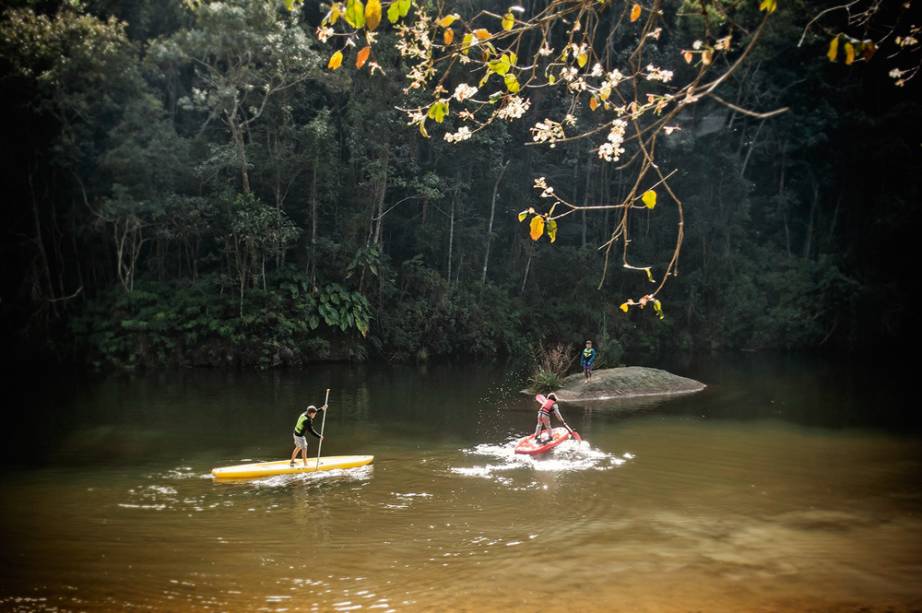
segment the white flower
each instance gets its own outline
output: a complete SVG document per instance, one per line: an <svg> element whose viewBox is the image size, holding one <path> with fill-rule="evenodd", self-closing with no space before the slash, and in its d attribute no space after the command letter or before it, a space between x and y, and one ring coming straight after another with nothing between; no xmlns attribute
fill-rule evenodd
<svg viewBox="0 0 922 613"><path fill-rule="evenodd" d="M549 142L553 148L555 143L558 140L565 138L565 134L561 124L550 119L546 119L542 122L537 122L534 127L530 128L534 142L540 143Z"/></svg>
<svg viewBox="0 0 922 613"><path fill-rule="evenodd" d="M607 137L608 142L602 144L599 148L598 153L598 157L607 161L618 161L625 150L622 146L627 128L627 122L621 119L617 119L612 122L612 126Z"/></svg>
<svg viewBox="0 0 922 613"><path fill-rule="evenodd" d="M550 47L546 41L545 41L541 47L538 51L539 56L548 56L554 53L554 49Z"/></svg>
<svg viewBox="0 0 922 613"><path fill-rule="evenodd" d="M608 74L608 80L611 84L612 87L614 87L621 83L620 82L624 80L624 75L618 70L616 69Z"/></svg>
<svg viewBox="0 0 922 613"><path fill-rule="evenodd" d="M526 98L522 98L518 96L510 96L503 107L496 111L496 116L502 119L509 120L521 118L530 107L530 100Z"/></svg>
<svg viewBox="0 0 922 613"><path fill-rule="evenodd" d="M701 40L695 40L692 45L693 49L697 50L701 49L703 44Z"/></svg>
<svg viewBox="0 0 922 613"><path fill-rule="evenodd" d="M603 72L603 66L599 63L595 63L591 71L590 76L594 77L598 77L602 76Z"/></svg>
<svg viewBox="0 0 922 613"><path fill-rule="evenodd" d="M471 98L479 89L464 83L460 83L456 88L452 96L456 100L460 102L468 98Z"/></svg>
<svg viewBox="0 0 922 613"><path fill-rule="evenodd" d="M660 68L650 64L646 67L647 73L644 77L650 81L660 81L665 83L671 81L674 72Z"/></svg>
<svg viewBox="0 0 922 613"><path fill-rule="evenodd" d="M462 126L464 127L459 128L457 132L453 133L446 133L444 136L444 140L451 143L455 142L459 142L470 139L472 135L470 129L466 126Z"/></svg>
<svg viewBox="0 0 922 613"><path fill-rule="evenodd" d="M316 36L319 42L324 43L334 34L334 28L327 26L319 26L316 31Z"/></svg>

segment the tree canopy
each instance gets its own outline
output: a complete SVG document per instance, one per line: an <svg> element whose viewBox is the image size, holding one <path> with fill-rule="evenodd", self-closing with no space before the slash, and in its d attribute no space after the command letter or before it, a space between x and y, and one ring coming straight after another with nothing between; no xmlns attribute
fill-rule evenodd
<svg viewBox="0 0 922 613"><path fill-rule="evenodd" d="M595 337L609 363L633 354L683 350L857 347L899 341L912 325L906 279L918 196L919 147L905 127L920 119L915 79L894 79L890 44L910 53L912 45L866 36L810 3L541 0L511 6L493 1L281 3L259 0L115 3L101 2L24 4L5 9L0 24L0 52L6 96L4 172L13 197L5 213L3 311L9 343L128 367L169 364L244 364L264 367L322 359L409 359L429 356L525 354L538 339L573 342ZM830 31L841 46L832 58Z"/></svg>

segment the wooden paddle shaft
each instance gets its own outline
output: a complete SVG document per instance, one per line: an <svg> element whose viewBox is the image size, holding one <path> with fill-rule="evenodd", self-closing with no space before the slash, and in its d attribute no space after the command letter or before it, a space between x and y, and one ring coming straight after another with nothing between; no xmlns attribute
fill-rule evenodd
<svg viewBox="0 0 922 613"><path fill-rule="evenodd" d="M328 409L324 408L324 411L322 419L321 434L321 438L319 442L318 449L318 454L317 459L316 466L315 470L319 469L319 464L322 447L324 433L325 421L326 414ZM327 387L325 397L324 406L327 407L330 391Z"/></svg>

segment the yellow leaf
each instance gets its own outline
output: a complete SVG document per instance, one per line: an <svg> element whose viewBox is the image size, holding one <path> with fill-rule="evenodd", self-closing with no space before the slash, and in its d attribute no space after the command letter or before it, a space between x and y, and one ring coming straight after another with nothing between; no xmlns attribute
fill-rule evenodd
<svg viewBox="0 0 922 613"><path fill-rule="evenodd" d="M520 222L524 221L527 216L528 212L528 210L527 209L520 212L517 217L518 217L518 221Z"/></svg>
<svg viewBox="0 0 922 613"><path fill-rule="evenodd" d="M844 46L845 52L845 64L850 65L854 63L855 57L855 49L853 44L847 41Z"/></svg>
<svg viewBox="0 0 922 613"><path fill-rule="evenodd" d="M337 2L332 5L329 15L329 22L331 25L335 25L342 13L341 4Z"/></svg>
<svg viewBox="0 0 922 613"><path fill-rule="evenodd" d="M544 232L544 228L545 224L543 217L539 215L535 215L532 219L530 223L530 237L533 241L537 241L541 237Z"/></svg>
<svg viewBox="0 0 922 613"><path fill-rule="evenodd" d="M836 62L838 53L839 36L835 36L830 42L829 47L827 53L827 58L832 62Z"/></svg>
<svg viewBox="0 0 922 613"><path fill-rule="evenodd" d="M380 23L382 16L382 6L380 0L369 0L365 8L365 14L366 29L369 31L374 31Z"/></svg>
<svg viewBox="0 0 922 613"><path fill-rule="evenodd" d="M419 124L419 131L421 135L425 138L429 139L429 135L425 127L425 123L426 122L422 121Z"/></svg>
<svg viewBox="0 0 922 613"><path fill-rule="evenodd" d="M594 96L590 98L589 102L589 106L592 111L594 111L598 108L599 104L598 98Z"/></svg>
<svg viewBox="0 0 922 613"><path fill-rule="evenodd" d="M336 51L330 58L328 64L328 69L334 70L338 69L341 65L343 60L343 53L340 51Z"/></svg>
<svg viewBox="0 0 922 613"><path fill-rule="evenodd" d="M515 18L511 12L508 12L503 16L501 24L504 31L510 31L514 26L515 22Z"/></svg>
<svg viewBox="0 0 922 613"><path fill-rule="evenodd" d="M456 14L452 14L443 17L437 21L438 25L443 28L447 28L451 26L460 16Z"/></svg>
<svg viewBox="0 0 922 613"><path fill-rule="evenodd" d="M652 209L656 206L657 195L655 191L651 190L647 190L647 191L643 193L641 199L648 209Z"/></svg>
<svg viewBox="0 0 922 613"><path fill-rule="evenodd" d="M552 74L547 76L547 81L549 85L553 85L556 81L557 79L555 75Z"/></svg>
<svg viewBox="0 0 922 613"><path fill-rule="evenodd" d="M664 314L662 308L661 302L657 299L654 299L654 309L658 316L660 320L664 319Z"/></svg>
<svg viewBox="0 0 922 613"><path fill-rule="evenodd" d="M645 271L649 281L652 282L650 283L655 282L654 279L651 268L645 268Z"/></svg>
<svg viewBox="0 0 922 613"><path fill-rule="evenodd" d="M556 241L557 229L557 223L554 219L549 219L546 224L547 234L549 238L551 243L553 243Z"/></svg>
<svg viewBox="0 0 922 613"><path fill-rule="evenodd" d="M462 53L463 55L468 56L470 48L473 41L473 35L470 33L466 33L463 37L461 45Z"/></svg>
<svg viewBox="0 0 922 613"><path fill-rule="evenodd" d="M479 41L480 40L484 40L491 37L491 35L489 31L483 28L480 28L473 31L473 35L477 37Z"/></svg>
<svg viewBox="0 0 922 613"><path fill-rule="evenodd" d="M506 86L508 91L513 94L517 94L520 90L520 85L516 77L513 73L507 73L504 78L504 82Z"/></svg>
<svg viewBox="0 0 922 613"><path fill-rule="evenodd" d="M766 11L773 14L777 8L777 0L762 0L759 6L759 11Z"/></svg>
<svg viewBox="0 0 922 613"><path fill-rule="evenodd" d="M356 58L355 65L356 69L361 69L365 64L369 58L371 51L371 46L366 46L359 51Z"/></svg>
<svg viewBox="0 0 922 613"><path fill-rule="evenodd" d="M577 62L580 68L585 67L588 61L588 54L584 52L585 53L580 53L577 58Z"/></svg>
<svg viewBox="0 0 922 613"><path fill-rule="evenodd" d="M621 304L619 308L622 312L627 313L629 309L629 305L626 301L625 303Z"/></svg>
<svg viewBox="0 0 922 613"><path fill-rule="evenodd" d="M685 61L690 64L693 60L693 55L691 51L685 50L682 55Z"/></svg>
<svg viewBox="0 0 922 613"><path fill-rule="evenodd" d="M632 7L630 14L630 20L632 23L637 21L640 18L642 9L641 5L639 3L635 3Z"/></svg>
<svg viewBox="0 0 922 613"><path fill-rule="evenodd" d="M702 63L705 65L709 65L712 61L713 56L713 52L711 49L707 49L702 52Z"/></svg>
<svg viewBox="0 0 922 613"><path fill-rule="evenodd" d="M452 44L454 36L454 31L450 28L444 30L443 35L443 41L444 45L449 46Z"/></svg>

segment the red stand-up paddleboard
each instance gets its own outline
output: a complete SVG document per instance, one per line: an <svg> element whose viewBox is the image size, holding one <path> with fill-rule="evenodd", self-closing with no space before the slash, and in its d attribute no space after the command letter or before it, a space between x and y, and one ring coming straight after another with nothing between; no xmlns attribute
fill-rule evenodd
<svg viewBox="0 0 922 613"><path fill-rule="evenodd" d="M515 449L515 453L520 454L537 455L544 454L572 437L579 442L581 439L575 431L571 434L566 428L560 427L552 429L552 437L550 441L545 441L546 431L542 433L542 440L536 441L534 434L520 439L516 445Z"/></svg>

